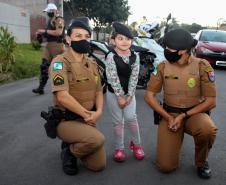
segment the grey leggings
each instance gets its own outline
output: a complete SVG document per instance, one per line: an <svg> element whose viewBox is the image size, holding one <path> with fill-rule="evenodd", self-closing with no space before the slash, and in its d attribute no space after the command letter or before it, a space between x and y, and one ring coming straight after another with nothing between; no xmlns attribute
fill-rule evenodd
<svg viewBox="0 0 226 185"><path fill-rule="evenodd" d="M131 141L135 142L134 143L134 144L139 145L141 141L140 140L139 126L137 121L136 108L136 101L135 96L133 96L131 101L129 105L128 105L123 109L120 108L118 104L117 98L115 94L108 91L107 90L106 97L106 98L108 106L111 116L114 128L115 144L115 149L124 149L124 123L127 124L131 134Z"/></svg>

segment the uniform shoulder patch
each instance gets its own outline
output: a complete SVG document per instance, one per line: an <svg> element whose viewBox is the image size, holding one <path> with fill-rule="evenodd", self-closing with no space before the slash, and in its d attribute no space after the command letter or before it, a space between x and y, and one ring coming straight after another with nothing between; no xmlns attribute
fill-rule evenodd
<svg viewBox="0 0 226 185"><path fill-rule="evenodd" d="M63 68L63 62L61 61L55 61L53 64L53 69L52 67L53 71L55 71L62 70Z"/></svg>
<svg viewBox="0 0 226 185"><path fill-rule="evenodd" d="M214 71L211 71L207 72L209 80L209 81L214 82L215 80L215 76Z"/></svg>
<svg viewBox="0 0 226 185"><path fill-rule="evenodd" d="M55 75L55 77L53 79L53 84L56 86L63 85L64 83L64 78L60 75L59 74Z"/></svg>
<svg viewBox="0 0 226 185"><path fill-rule="evenodd" d="M208 78L210 82L214 82L215 80L215 76L213 68L211 66L207 60L203 60L202 58L201 62L203 65L203 69L207 74Z"/></svg>

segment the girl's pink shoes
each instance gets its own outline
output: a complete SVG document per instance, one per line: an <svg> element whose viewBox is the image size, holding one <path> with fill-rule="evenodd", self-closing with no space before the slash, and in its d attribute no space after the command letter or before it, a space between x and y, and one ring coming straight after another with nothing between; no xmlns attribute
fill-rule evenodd
<svg viewBox="0 0 226 185"><path fill-rule="evenodd" d="M145 156L143 148L140 146L136 146L131 140L130 144L130 148L133 152L134 156L137 160L142 160L144 157ZM116 149L113 154L113 159L117 162L124 162L126 159L126 155L124 149Z"/></svg>
<svg viewBox="0 0 226 185"><path fill-rule="evenodd" d="M137 160L142 160L144 157L145 156L143 148L140 146L136 146L131 140L130 144L130 148L133 152L134 156Z"/></svg>
<svg viewBox="0 0 226 185"><path fill-rule="evenodd" d="M113 156L114 160L118 162L122 162L125 161L126 157L125 153L123 149L116 149L113 154Z"/></svg>

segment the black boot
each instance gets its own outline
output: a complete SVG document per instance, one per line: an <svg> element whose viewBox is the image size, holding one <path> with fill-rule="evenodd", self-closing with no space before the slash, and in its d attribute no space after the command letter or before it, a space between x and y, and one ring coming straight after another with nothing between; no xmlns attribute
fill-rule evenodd
<svg viewBox="0 0 226 185"><path fill-rule="evenodd" d="M49 63L46 59L42 59L42 62L40 66L40 72L39 87L37 88L32 90L33 93L39 94L41 94L39 95L44 94L44 88L47 82L49 77L48 74L48 69L50 65L50 61Z"/></svg>
<svg viewBox="0 0 226 185"><path fill-rule="evenodd" d="M38 88L34 89L32 89L32 92L38 94L42 95L43 93L44 95L44 91L42 87L41 89L40 85Z"/></svg>
<svg viewBox="0 0 226 185"><path fill-rule="evenodd" d="M72 154L70 151L69 146L67 146L63 148L61 154L62 164L62 168L64 172L68 175L76 175L78 173L77 158L73 155Z"/></svg>
<svg viewBox="0 0 226 185"><path fill-rule="evenodd" d="M207 161L206 161L203 166L199 167L197 167L197 173L199 177L205 179L209 179L211 176L211 170L209 166Z"/></svg>
<svg viewBox="0 0 226 185"><path fill-rule="evenodd" d="M62 141L61 146L62 151L65 147L66 148L69 147L70 144L66 142Z"/></svg>

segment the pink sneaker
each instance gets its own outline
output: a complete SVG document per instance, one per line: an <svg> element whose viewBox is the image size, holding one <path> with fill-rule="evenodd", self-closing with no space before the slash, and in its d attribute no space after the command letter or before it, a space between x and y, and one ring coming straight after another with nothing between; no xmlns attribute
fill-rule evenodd
<svg viewBox="0 0 226 185"><path fill-rule="evenodd" d="M142 160L144 157L145 156L143 148L140 146L135 146L135 145L131 140L130 144L130 148L133 152L134 156L137 160Z"/></svg>
<svg viewBox="0 0 226 185"><path fill-rule="evenodd" d="M116 149L113 154L113 156L114 160L118 162L122 162L125 161L126 157L125 153L123 149Z"/></svg>

